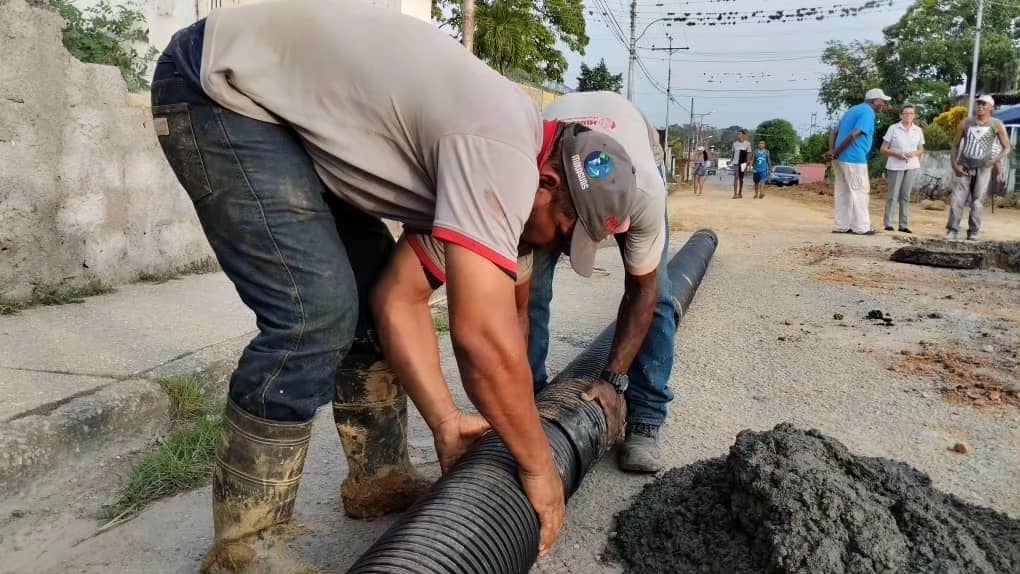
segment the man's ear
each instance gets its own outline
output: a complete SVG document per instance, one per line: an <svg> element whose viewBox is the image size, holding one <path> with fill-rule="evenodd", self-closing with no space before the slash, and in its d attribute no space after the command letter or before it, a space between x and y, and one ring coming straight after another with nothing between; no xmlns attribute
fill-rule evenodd
<svg viewBox="0 0 1020 574"><path fill-rule="evenodd" d="M548 170L541 173L540 172L539 187L541 189L550 191L559 190L561 185L562 180L559 175L552 170Z"/></svg>
<svg viewBox="0 0 1020 574"><path fill-rule="evenodd" d="M545 187L545 182L540 181L540 186L536 193L534 204L534 207L543 207L553 203L554 195L550 188Z"/></svg>

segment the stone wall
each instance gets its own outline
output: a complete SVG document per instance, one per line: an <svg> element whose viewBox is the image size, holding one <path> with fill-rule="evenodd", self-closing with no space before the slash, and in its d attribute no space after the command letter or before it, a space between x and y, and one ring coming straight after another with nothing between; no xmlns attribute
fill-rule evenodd
<svg viewBox="0 0 1020 574"><path fill-rule="evenodd" d="M62 18L50 9L31 6L24 0L0 0L0 36L4 54L0 58L0 298L17 299L29 298L34 290L80 286L94 279L111 285L131 281L143 273L165 274L201 262L211 255L186 193L179 186L158 145L147 108L128 105L124 84L117 68L81 63L66 52L61 42Z"/></svg>

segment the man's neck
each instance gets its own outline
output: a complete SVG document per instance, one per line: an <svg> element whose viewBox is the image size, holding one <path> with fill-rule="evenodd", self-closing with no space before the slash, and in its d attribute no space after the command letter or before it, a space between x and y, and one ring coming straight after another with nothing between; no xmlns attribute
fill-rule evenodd
<svg viewBox="0 0 1020 574"><path fill-rule="evenodd" d="M991 118L990 114L985 115L979 114L978 113L975 117L975 121L982 124L988 123L988 122Z"/></svg>

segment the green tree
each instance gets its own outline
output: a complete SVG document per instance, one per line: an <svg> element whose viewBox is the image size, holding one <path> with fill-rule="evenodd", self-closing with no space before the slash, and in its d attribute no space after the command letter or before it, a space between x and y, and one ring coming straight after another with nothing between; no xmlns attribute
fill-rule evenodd
<svg viewBox="0 0 1020 574"><path fill-rule="evenodd" d="M860 102L867 88L880 87L898 103L908 101L919 106L920 117L928 122L951 105L950 90L952 86L969 86L976 20L976 0L917 0L899 21L883 31L884 39L881 44L854 42L848 44L832 42L823 53L822 62L833 67L833 72L823 77L819 98L831 114ZM1020 43L1020 1L986 2L977 83L978 92L1012 91L1016 84L1020 57L1016 48Z"/></svg>
<svg viewBox="0 0 1020 574"><path fill-rule="evenodd" d="M799 138L791 123L782 119L773 119L760 123L754 133L753 142L756 147L758 142L765 141L769 150L773 163L779 163L787 160L796 154Z"/></svg>
<svg viewBox="0 0 1020 574"><path fill-rule="evenodd" d="M728 157L732 149L732 145L737 139L737 135L739 131L744 130L748 133L748 138L751 139L753 135L751 131L738 125L732 125L719 131L716 142L717 150L723 157Z"/></svg>
<svg viewBox="0 0 1020 574"><path fill-rule="evenodd" d="M800 155L803 162L808 163L819 163L824 161L824 157L829 147L828 143L829 135L828 131L811 136L805 140L800 147Z"/></svg>
<svg viewBox="0 0 1020 574"><path fill-rule="evenodd" d="M149 40L145 17L140 11L122 6L112 7L108 0L103 1L82 11L67 0L51 0L51 4L65 20L66 26L63 31L63 45L74 57L83 62L110 65L118 67L129 91L144 91L150 87L146 78L148 66L159 54L152 46L143 54L136 49L136 44L147 44Z"/></svg>
<svg viewBox="0 0 1020 574"><path fill-rule="evenodd" d="M608 69L604 60L605 59L601 59L598 65L593 68L589 68L586 64L581 63L581 71L577 79L577 90L581 92L594 91L610 91L619 93L622 89L623 85L623 74L611 74Z"/></svg>
<svg viewBox="0 0 1020 574"><path fill-rule="evenodd" d="M976 24L977 0L920 0L911 6L899 21L883 31L885 41L875 54L886 91L896 99L905 98L918 83L936 81L948 86L969 84ZM1020 29L1016 25L1016 20L1020 15L1020 2L985 2L977 88L979 92L1009 91L1013 89L1016 82L1018 59L1016 43L1020 38Z"/></svg>
<svg viewBox="0 0 1020 574"><path fill-rule="evenodd" d="M589 41L586 30L582 0L476 0L475 54L504 75L516 71L542 82L563 82L567 64L566 58L556 45L561 42L570 50L582 55ZM433 13L444 27L448 25L460 33L462 23L461 0L436 0L433 4Z"/></svg>
<svg viewBox="0 0 1020 574"><path fill-rule="evenodd" d="M862 102L868 89L881 85L881 78L875 60L876 45L868 42L855 41L848 44L832 41L828 44L821 57L822 62L834 68L833 72L822 77L819 93L819 100L826 108L830 116L842 110Z"/></svg>

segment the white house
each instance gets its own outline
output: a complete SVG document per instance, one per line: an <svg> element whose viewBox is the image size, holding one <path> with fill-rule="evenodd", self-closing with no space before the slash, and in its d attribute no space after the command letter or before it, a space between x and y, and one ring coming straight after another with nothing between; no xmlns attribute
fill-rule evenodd
<svg viewBox="0 0 1020 574"><path fill-rule="evenodd" d="M256 2L261 0L109 0L115 6L122 5L137 8L144 14L149 26L149 43L159 50L163 49L176 31L208 15L211 11L222 7ZM431 0L348 0L352 1L365 1L378 5L386 6L411 16L427 21L431 21ZM75 0L74 3L80 10L96 4L101 0Z"/></svg>

